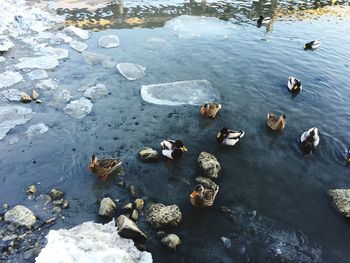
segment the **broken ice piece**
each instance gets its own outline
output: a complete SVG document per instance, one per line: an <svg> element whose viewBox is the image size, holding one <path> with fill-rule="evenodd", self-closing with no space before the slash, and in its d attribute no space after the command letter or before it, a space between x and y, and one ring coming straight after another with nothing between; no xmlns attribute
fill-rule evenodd
<svg viewBox="0 0 350 263"><path fill-rule="evenodd" d="M9 71L5 71L4 73L0 74L0 89L9 87L21 81L22 81L23 78L21 74L17 72Z"/></svg>
<svg viewBox="0 0 350 263"><path fill-rule="evenodd" d="M73 101L64 108L64 112L68 114L72 117L75 118L80 119L84 117L90 113L93 105L90 100L89 100L85 98L80 98L79 100L75 100Z"/></svg>
<svg viewBox="0 0 350 263"><path fill-rule="evenodd" d="M84 97L91 99L97 99L103 96L108 94L109 92L105 86L104 84L96 84L96 86L94 86L87 88L84 94Z"/></svg>
<svg viewBox="0 0 350 263"><path fill-rule="evenodd" d="M129 63L119 63L117 66L118 71L126 78L129 80L136 80L141 78L145 76L145 72L146 68L141 66L137 64Z"/></svg>
<svg viewBox="0 0 350 263"><path fill-rule="evenodd" d="M27 74L30 79L33 80L37 80L41 79L48 78L48 75L46 71L41 69L37 69L39 70L34 70L30 72Z"/></svg>
<svg viewBox="0 0 350 263"><path fill-rule="evenodd" d="M38 123L38 124L30 126L26 132L27 135L29 140L31 140L35 137L44 133L48 131L50 129L43 123Z"/></svg>
<svg viewBox="0 0 350 263"><path fill-rule="evenodd" d="M115 35L108 35L100 37L99 42L99 46L105 48L111 48L119 46L119 38Z"/></svg>
<svg viewBox="0 0 350 263"><path fill-rule="evenodd" d="M27 68L31 68L36 69L34 68L41 69L52 69L58 66L59 64L57 58L50 56L42 56L38 57L31 57L21 58L18 60L22 63L17 64L17 68L22 69Z"/></svg>
<svg viewBox="0 0 350 263"><path fill-rule="evenodd" d="M90 36L89 31L83 30L74 26L67 26L69 27L65 28L65 31L69 33L73 33L77 36L84 40L90 39L89 38Z"/></svg>
<svg viewBox="0 0 350 263"><path fill-rule="evenodd" d="M88 45L82 42L74 40L73 39L70 43L70 47L77 51L78 52L82 52L86 50L88 46Z"/></svg>

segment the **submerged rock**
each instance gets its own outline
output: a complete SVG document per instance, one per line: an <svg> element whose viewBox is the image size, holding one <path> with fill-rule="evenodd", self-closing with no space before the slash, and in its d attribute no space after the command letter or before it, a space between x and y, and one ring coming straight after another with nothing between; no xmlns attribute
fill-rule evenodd
<svg viewBox="0 0 350 263"><path fill-rule="evenodd" d="M5 52L9 50L10 48L14 47L14 46L13 42L6 36L2 35L0 37L0 52Z"/></svg>
<svg viewBox="0 0 350 263"><path fill-rule="evenodd" d="M216 184L210 179L206 177L203 177L199 176L201 177L196 177L195 180L197 183L202 185L206 188L215 189L219 186Z"/></svg>
<svg viewBox="0 0 350 263"><path fill-rule="evenodd" d="M158 161L159 156L157 151L153 149L150 147L144 147L146 148L142 148L139 152L140 159L144 162L154 162Z"/></svg>
<svg viewBox="0 0 350 263"><path fill-rule="evenodd" d="M33 115L32 110L28 108L22 106L18 106L16 105L14 106L0 106L0 140L2 140L6 135L9 131L11 129L18 125L24 124L25 123L31 119L32 119Z"/></svg>
<svg viewBox="0 0 350 263"><path fill-rule="evenodd" d="M26 207L21 205L17 205L5 213L5 221L15 223L26 227L29 228L36 222L36 217L35 217L33 212Z"/></svg>
<svg viewBox="0 0 350 263"><path fill-rule="evenodd" d="M72 117L75 118L80 119L86 116L90 113L93 106L93 104L88 99L84 98L80 98L79 100L75 100L73 101L64 108L64 112L68 114Z"/></svg>
<svg viewBox="0 0 350 263"><path fill-rule="evenodd" d="M206 152L201 152L198 158L198 162L201 169L204 175L207 177L214 179L218 178L221 168L220 164L216 158L215 156Z"/></svg>
<svg viewBox="0 0 350 263"><path fill-rule="evenodd" d="M147 218L146 216L146 221L150 223L154 228L159 228L169 226L176 226L181 222L182 218L182 214L178 206L176 205L172 205L166 206L163 204L158 203L160 204L153 204L149 206L146 212Z"/></svg>
<svg viewBox="0 0 350 263"><path fill-rule="evenodd" d="M53 188L50 192L49 194L52 199L56 200L61 199L64 195L65 194L61 191L57 189Z"/></svg>
<svg viewBox="0 0 350 263"><path fill-rule="evenodd" d="M130 219L124 215L122 215L118 217L116 222L117 224L118 230L118 234L123 237L132 239L137 240L143 240L147 239L147 237L138 227L135 222L134 222Z"/></svg>
<svg viewBox="0 0 350 263"><path fill-rule="evenodd" d="M106 217L112 217L116 209L117 208L115 202L110 198L107 197L103 199L100 204L99 215Z"/></svg>
<svg viewBox="0 0 350 263"><path fill-rule="evenodd" d="M161 239L161 242L166 245L169 249L176 250L177 246L179 246L181 243L181 241L179 237L175 234L169 234L167 235Z"/></svg>
<svg viewBox="0 0 350 263"><path fill-rule="evenodd" d="M221 99L218 91L214 89L209 81L205 80L193 80L189 81L181 81L169 83L146 85L142 85L141 92L142 99L150 103L162 105L168 105L177 106L186 104L193 105L201 105L206 103L210 101L220 101Z"/></svg>
<svg viewBox="0 0 350 263"><path fill-rule="evenodd" d="M27 135L29 140L31 140L37 136L47 132L49 129L46 125L42 123L38 123L38 124L30 126L26 132Z"/></svg>
<svg viewBox="0 0 350 263"><path fill-rule="evenodd" d="M83 30L74 26L68 26L65 30L67 33L71 33L72 35L72 33L84 40L85 40L89 39L90 35L89 31Z"/></svg>
<svg viewBox="0 0 350 263"><path fill-rule="evenodd" d="M84 97L88 98L89 99L98 99L105 95L109 94L109 92L107 88L106 88L104 84L97 84L94 86L90 87L85 90Z"/></svg>
<svg viewBox="0 0 350 263"><path fill-rule="evenodd" d="M21 74L17 72L10 71L6 71L0 74L0 89L9 87L23 80L23 78Z"/></svg>
<svg viewBox="0 0 350 263"><path fill-rule="evenodd" d="M38 57L31 57L21 58L18 60L22 63L17 64L17 68L22 69L26 68L37 69L52 69L58 66L59 64L59 62L57 58L50 56L42 56Z"/></svg>
<svg viewBox="0 0 350 263"><path fill-rule="evenodd" d="M332 189L327 191L328 195L330 195L333 199L333 201L336 206L339 210L345 217L350 218L350 189Z"/></svg>
<svg viewBox="0 0 350 263"><path fill-rule="evenodd" d="M73 40L73 41L70 42L70 47L77 51L77 52L81 52L80 53L84 51L88 48L88 45L82 42Z"/></svg>
<svg viewBox="0 0 350 263"><path fill-rule="evenodd" d="M105 48L111 48L119 46L119 38L115 35L108 35L100 37L99 42L99 46Z"/></svg>
<svg viewBox="0 0 350 263"><path fill-rule="evenodd" d="M126 78L129 80L136 80L141 78L145 76L145 72L146 68L141 66L137 64L129 63L119 63L118 65L117 63L117 68L120 73L121 74Z"/></svg>
<svg viewBox="0 0 350 263"><path fill-rule="evenodd" d="M48 75L46 71L41 69L37 69L39 70L34 70L30 72L27 74L30 79L32 80L36 80L48 78Z"/></svg>
<svg viewBox="0 0 350 263"><path fill-rule="evenodd" d="M152 255L148 252L142 252L137 249L131 240L125 239L120 237L115 226L115 222L111 221L110 223L104 225L90 222L87 222L68 230L67 229L51 230L47 236L48 242L36 259L36 263L42 263L77 262L81 260L85 263L114 263L118 262L139 263L152 263Z"/></svg>

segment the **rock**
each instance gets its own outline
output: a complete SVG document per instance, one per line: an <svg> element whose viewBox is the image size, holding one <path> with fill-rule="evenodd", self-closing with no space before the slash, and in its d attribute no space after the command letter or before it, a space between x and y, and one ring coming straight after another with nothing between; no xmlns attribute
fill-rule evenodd
<svg viewBox="0 0 350 263"><path fill-rule="evenodd" d="M53 205L58 206L59 206L63 204L63 199L61 199L53 201Z"/></svg>
<svg viewBox="0 0 350 263"><path fill-rule="evenodd" d="M84 51L88 48L88 45L82 42L73 40L70 43L71 48L72 48L78 52L80 52L80 53Z"/></svg>
<svg viewBox="0 0 350 263"><path fill-rule="evenodd" d="M29 103L33 100L32 99L28 94L22 93L20 100L22 103Z"/></svg>
<svg viewBox="0 0 350 263"><path fill-rule="evenodd" d="M162 238L166 236L168 234L166 232L162 231L158 231L156 234L158 238Z"/></svg>
<svg viewBox="0 0 350 263"><path fill-rule="evenodd" d="M161 242L166 245L169 249L176 250L177 246L181 244L181 240L180 239L177 235L173 234L169 234L167 235L161 239Z"/></svg>
<svg viewBox="0 0 350 263"><path fill-rule="evenodd" d="M38 124L30 126L26 132L27 135L29 140L31 140L39 135L46 133L49 129L46 125L42 123L38 123Z"/></svg>
<svg viewBox="0 0 350 263"><path fill-rule="evenodd" d="M136 209L134 209L131 215L131 219L134 221L137 221L138 219L138 215L139 217L138 212Z"/></svg>
<svg viewBox="0 0 350 263"><path fill-rule="evenodd" d="M32 90L32 98L35 100L37 100L39 97L40 96L38 92L34 90Z"/></svg>
<svg viewBox="0 0 350 263"><path fill-rule="evenodd" d="M36 100L35 101L36 104L41 104L43 102L39 99L38 99Z"/></svg>
<svg viewBox="0 0 350 263"><path fill-rule="evenodd" d="M148 238L147 237L138 227L135 223L124 215L122 215L118 217L116 222L117 224L118 230L118 234L123 237L132 239L137 240L145 240Z"/></svg>
<svg viewBox="0 0 350 263"><path fill-rule="evenodd" d="M68 200L64 200L62 204L62 208L67 209L70 207L70 204Z"/></svg>
<svg viewBox="0 0 350 263"><path fill-rule="evenodd" d="M9 71L4 71L4 72L0 74L0 89L9 87L23 80L23 78L21 74L17 72Z"/></svg>
<svg viewBox="0 0 350 263"><path fill-rule="evenodd" d="M89 31L83 30L74 26L68 26L65 30L67 33L74 34L80 38L84 40L85 40L89 39L90 35Z"/></svg>
<svg viewBox="0 0 350 263"><path fill-rule="evenodd" d="M144 147L146 148L142 148L139 152L140 159L144 162L154 162L158 161L159 156L157 151L149 147Z"/></svg>
<svg viewBox="0 0 350 263"><path fill-rule="evenodd" d="M220 164L216 158L215 156L206 152L201 152L198 158L198 162L201 169L204 175L209 178L214 179L218 178L221 168Z"/></svg>
<svg viewBox="0 0 350 263"><path fill-rule="evenodd" d="M34 80L38 80L48 78L48 75L46 71L41 69L37 69L39 70L34 70L30 72L27 74L29 78L29 79Z"/></svg>
<svg viewBox="0 0 350 263"><path fill-rule="evenodd" d="M125 205L122 209L129 210L133 209L132 208L132 203L129 203Z"/></svg>
<svg viewBox="0 0 350 263"><path fill-rule="evenodd" d="M107 197L102 200L100 204L99 215L107 217L112 217L116 209L116 205L113 201L113 200Z"/></svg>
<svg viewBox="0 0 350 263"><path fill-rule="evenodd" d="M336 206L339 210L345 217L350 218L350 189L332 189L327 191L328 195L330 195L333 199L333 201Z"/></svg>
<svg viewBox="0 0 350 263"><path fill-rule="evenodd" d="M70 102L64 109L64 112L68 114L72 117L75 118L80 119L86 116L90 113L93 106L93 104L88 99L84 98L80 98L79 100L75 100Z"/></svg>
<svg viewBox="0 0 350 263"><path fill-rule="evenodd" d="M108 35L100 37L99 42L99 46L105 48L111 48L119 46L119 38L115 35Z"/></svg>
<svg viewBox="0 0 350 263"><path fill-rule="evenodd" d="M7 51L11 48L15 46L14 45L12 41L6 36L5 35L1 35L0 38L0 54L1 52L5 52Z"/></svg>
<svg viewBox="0 0 350 263"><path fill-rule="evenodd" d="M56 189L52 189L49 194L51 198L55 200L60 199L64 196L64 193L61 191Z"/></svg>
<svg viewBox="0 0 350 263"><path fill-rule="evenodd" d="M24 206L20 205L17 205L5 213L5 221L10 222L16 223L20 225L27 226L25 227L29 228L36 222L36 218L31 210L30 210Z"/></svg>
<svg viewBox="0 0 350 263"><path fill-rule="evenodd" d="M141 78L145 76L145 72L146 68L141 66L137 64L129 63L119 63L118 65L117 63L117 68L120 73L121 74L126 78L129 80L136 80Z"/></svg>
<svg viewBox="0 0 350 263"><path fill-rule="evenodd" d="M136 198L137 194L135 187L132 185L128 185L128 189L131 196L131 197Z"/></svg>
<svg viewBox="0 0 350 263"><path fill-rule="evenodd" d="M29 260L29 259L33 259L39 255L41 251L41 248L38 246L35 247L24 252L23 255L24 259Z"/></svg>
<svg viewBox="0 0 350 263"><path fill-rule="evenodd" d="M62 210L60 207L56 206L53 208L53 211L58 214L60 214Z"/></svg>
<svg viewBox="0 0 350 263"><path fill-rule="evenodd" d="M206 177L196 177L195 180L197 183L202 185L206 188L215 189L218 185L216 184L210 179Z"/></svg>
<svg viewBox="0 0 350 263"><path fill-rule="evenodd" d="M34 195L36 194L37 190L35 185L30 185L32 186L29 186L27 190L27 194Z"/></svg>
<svg viewBox="0 0 350 263"><path fill-rule="evenodd" d="M109 94L109 92L105 86L104 84L97 84L94 86L90 87L85 90L84 97L88 98L89 99L98 99L105 95Z"/></svg>
<svg viewBox="0 0 350 263"><path fill-rule="evenodd" d="M144 205L144 200L142 199L136 199L134 202L135 206L137 210L142 210L142 209Z"/></svg>
<svg viewBox="0 0 350 263"><path fill-rule="evenodd" d="M42 56L38 57L29 57L21 58L18 60L22 63L16 64L17 68L22 69L26 68L35 69L52 69L58 66L59 64L59 62L57 58L50 56Z"/></svg>
<svg viewBox="0 0 350 263"><path fill-rule="evenodd" d="M176 205L172 205L166 206L163 204L153 204L148 207L148 208L146 212L147 215L146 220L148 222L155 228L159 228L169 226L176 226L181 222L182 218L182 214L178 206Z"/></svg>

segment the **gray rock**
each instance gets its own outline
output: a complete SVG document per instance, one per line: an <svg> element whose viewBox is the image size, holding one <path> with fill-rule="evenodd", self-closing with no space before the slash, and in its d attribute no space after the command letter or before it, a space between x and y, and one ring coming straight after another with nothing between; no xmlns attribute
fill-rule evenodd
<svg viewBox="0 0 350 263"><path fill-rule="evenodd" d="M163 231L159 231L155 234L157 234L157 237L162 238L164 238L167 234L167 233Z"/></svg>
<svg viewBox="0 0 350 263"><path fill-rule="evenodd" d="M198 158L198 162L201 169L206 177L208 177L212 179L218 178L221 168L220 164L216 158L215 156L206 152L201 152Z"/></svg>
<svg viewBox="0 0 350 263"><path fill-rule="evenodd" d="M36 222L36 218L33 212L24 206L21 205L17 205L5 213L5 221L10 222L16 223L20 225L27 226L25 227L29 228Z"/></svg>
<svg viewBox="0 0 350 263"><path fill-rule="evenodd" d="M24 259L29 260L29 259L33 259L39 255L41 251L41 248L39 247L35 247L33 248L28 250L23 253L23 255Z"/></svg>
<svg viewBox="0 0 350 263"><path fill-rule="evenodd" d="M167 235L161 239L161 242L166 245L169 249L176 250L176 247L181 244L181 241L179 237L175 234L169 234Z"/></svg>
<svg viewBox="0 0 350 263"><path fill-rule="evenodd" d="M99 211L99 215L107 217L111 217L112 216L116 209L116 205L113 201L112 199L107 197L108 198L104 198L101 202Z"/></svg>
<svg viewBox="0 0 350 263"><path fill-rule="evenodd" d="M51 198L55 200L60 199L63 197L64 193L61 191L56 189L52 189L49 194Z"/></svg>
<svg viewBox="0 0 350 263"><path fill-rule="evenodd" d="M122 209L129 210L133 209L132 208L132 203L129 203L125 205Z"/></svg>
<svg viewBox="0 0 350 263"><path fill-rule="evenodd" d="M117 219L116 221L118 229L118 234L123 237L137 240L143 240L147 239L147 237L138 227L132 220L128 218L124 215L120 215Z"/></svg>
<svg viewBox="0 0 350 263"><path fill-rule="evenodd" d="M134 221L137 221L139 216L138 213L139 212L135 209L134 209L131 215L131 219Z"/></svg>
<svg viewBox="0 0 350 263"><path fill-rule="evenodd" d="M196 180L195 181L200 184L204 186L206 188L214 189L219 186L216 184L210 179L206 177L198 177L194 179Z"/></svg>
<svg viewBox="0 0 350 263"><path fill-rule="evenodd" d="M138 154L139 154L140 158L143 162L154 162L158 161L159 157L158 152L155 150L149 147L145 147L140 150Z"/></svg>
<svg viewBox="0 0 350 263"><path fill-rule="evenodd" d="M350 218L350 189L332 189L327 191L327 192L333 199L333 201L336 206L339 210L345 217Z"/></svg>
<svg viewBox="0 0 350 263"><path fill-rule="evenodd" d="M134 202L135 206L137 210L142 210L142 209L144 205L144 200L142 199L136 199Z"/></svg>
<svg viewBox="0 0 350 263"><path fill-rule="evenodd" d="M169 226L176 226L181 222L182 218L182 214L178 206L176 205L172 205L166 206L163 204L153 204L148 207L148 208L146 212L147 218L146 216L146 221L147 221L155 228L159 228Z"/></svg>

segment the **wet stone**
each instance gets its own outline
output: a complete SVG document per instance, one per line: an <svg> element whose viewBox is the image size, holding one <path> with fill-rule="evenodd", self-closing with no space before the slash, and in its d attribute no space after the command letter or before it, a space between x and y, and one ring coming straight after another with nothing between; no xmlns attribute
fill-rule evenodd
<svg viewBox="0 0 350 263"><path fill-rule="evenodd" d="M20 205L17 205L10 210L5 213L5 221L14 223L25 226L28 228L29 228L36 222L36 218L31 210L30 210L24 206Z"/></svg>
<svg viewBox="0 0 350 263"><path fill-rule="evenodd" d="M116 205L112 199L107 197L102 200L100 204L99 215L106 217L112 217L117 207L116 206Z"/></svg>
<svg viewBox="0 0 350 263"><path fill-rule="evenodd" d="M27 190L27 194L34 195L36 194L37 190L35 185L30 185Z"/></svg>
<svg viewBox="0 0 350 263"><path fill-rule="evenodd" d="M134 240L143 240L147 239L147 237L132 220L128 218L124 215L122 215L118 217L116 221L119 235L125 238L130 238Z"/></svg>
<svg viewBox="0 0 350 263"><path fill-rule="evenodd" d="M28 94L22 93L21 98L20 96L20 101L23 103L29 103L33 100L32 99Z"/></svg>
<svg viewBox="0 0 350 263"><path fill-rule="evenodd" d="M131 215L132 216L130 216L133 221L137 221L139 216L138 211L135 209L134 209Z"/></svg>
<svg viewBox="0 0 350 263"><path fill-rule="evenodd" d="M159 228L171 226L176 226L181 222L182 218L182 214L178 206L176 205L171 205L167 206L159 203L160 204L153 204L149 206L146 212L147 215L146 220L148 222L155 228Z"/></svg>
<svg viewBox="0 0 350 263"><path fill-rule="evenodd" d="M176 249L181 243L181 241L179 237L175 234L169 234L167 235L161 239L161 242L166 245L169 249L176 250Z"/></svg>
<svg viewBox="0 0 350 263"><path fill-rule="evenodd" d="M144 200L142 199L137 199L134 201L135 207L137 210L142 210L142 209L144 205Z"/></svg>
<svg viewBox="0 0 350 263"><path fill-rule="evenodd" d="M221 168L220 164L216 158L215 156L206 152L201 152L198 158L198 163L200 168L205 176L211 178L211 179L215 179L218 178Z"/></svg>
<svg viewBox="0 0 350 263"><path fill-rule="evenodd" d="M158 152L150 147L144 147L146 148L142 148L139 152L139 155L140 159L144 162L156 162L160 159L159 158Z"/></svg>
<svg viewBox="0 0 350 263"><path fill-rule="evenodd" d="M122 209L127 210L131 210L133 206L132 207L132 203L129 203L125 205Z"/></svg>
<svg viewBox="0 0 350 263"><path fill-rule="evenodd" d="M61 191L56 189L52 189L49 194L51 198L55 200L60 199L64 196L64 193Z"/></svg>

